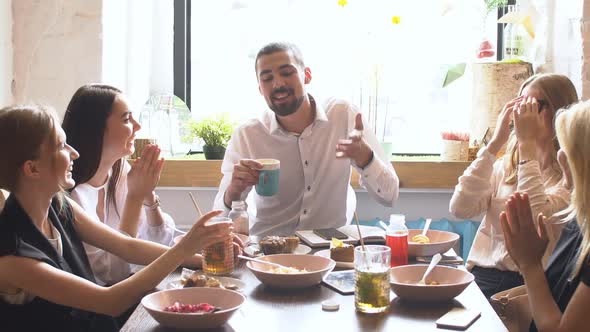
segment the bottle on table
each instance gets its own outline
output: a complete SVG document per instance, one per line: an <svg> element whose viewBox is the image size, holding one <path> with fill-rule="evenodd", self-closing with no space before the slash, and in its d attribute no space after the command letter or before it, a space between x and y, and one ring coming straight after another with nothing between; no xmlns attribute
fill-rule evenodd
<svg viewBox="0 0 590 332"><path fill-rule="evenodd" d="M390 217L390 224L386 234L386 244L391 250L391 258L390 263L391 267L399 266L408 264L408 229L405 224L405 215L393 214Z"/></svg>
<svg viewBox="0 0 590 332"><path fill-rule="evenodd" d="M232 201L232 209L227 216L233 221L234 227L234 232L240 234L249 235L249 216L247 210L247 204L243 201Z"/></svg>

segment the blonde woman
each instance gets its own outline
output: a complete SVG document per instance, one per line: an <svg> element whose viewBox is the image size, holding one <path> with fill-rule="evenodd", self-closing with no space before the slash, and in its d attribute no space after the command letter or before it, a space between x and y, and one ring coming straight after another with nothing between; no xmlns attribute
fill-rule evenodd
<svg viewBox="0 0 590 332"><path fill-rule="evenodd" d="M72 176L73 163L79 156L76 150L66 143L66 136L53 112L43 107L33 106L0 108L0 153L3 157L0 163L0 187L11 192L0 215L0 320L2 327L23 331L117 331L119 327L111 316L118 316L141 299L181 263L196 265L200 260L194 253L209 245L230 238L231 223L205 225L206 221L222 211L209 212L199 220L177 245L173 248L123 235L91 217L74 201L60 194L63 190L73 187L75 182ZM88 258L82 244L87 243L119 256L129 262L148 266L132 276L110 287L103 287L96 284ZM148 162L144 160L138 172L147 174Z"/></svg>
<svg viewBox="0 0 590 332"><path fill-rule="evenodd" d="M467 260L467 268L474 274L476 282L487 298L496 293L523 284L518 268L507 253L503 235L499 220L499 215L507 198L516 191L525 191L529 193L534 213L542 212L549 217L569 205L570 191L563 185L562 175L556 160L556 155L559 145L556 139L553 124L556 111L576 102L578 98L574 86L566 76L554 74L542 74L533 76L523 83L517 97L506 104L499 115L496 128L492 138L487 146L479 151L477 159L470 165L459 179L450 203L450 212L458 218L473 218L485 213L476 235ZM495 157L506 143L508 143L505 156L499 160Z"/></svg>
<svg viewBox="0 0 590 332"><path fill-rule="evenodd" d="M590 306L590 215L590 150L587 145L590 140L590 102L582 102L558 115L556 121L556 131L561 148L558 152L558 157L567 185L574 185L569 216L565 219L570 222L563 231L548 264L547 271L543 270L542 258L548 243L548 226L542 213L536 214L531 208L532 195L516 193L506 202L506 210L500 216L507 249L523 276L534 321L530 331L588 331L588 325L586 315Z"/></svg>

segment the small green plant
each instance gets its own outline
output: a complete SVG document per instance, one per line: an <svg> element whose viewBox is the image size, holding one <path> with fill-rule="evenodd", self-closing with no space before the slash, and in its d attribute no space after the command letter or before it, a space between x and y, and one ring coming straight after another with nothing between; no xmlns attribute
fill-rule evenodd
<svg viewBox="0 0 590 332"><path fill-rule="evenodd" d="M203 141L204 145L213 147L216 146L226 147L233 131L235 127L235 123L232 121L227 113L218 113L198 121L190 120L187 125L189 133L185 139L190 142L196 137Z"/></svg>
<svg viewBox="0 0 590 332"><path fill-rule="evenodd" d="M492 11L501 7L505 7L508 3L508 0L484 0L486 7L486 16Z"/></svg>

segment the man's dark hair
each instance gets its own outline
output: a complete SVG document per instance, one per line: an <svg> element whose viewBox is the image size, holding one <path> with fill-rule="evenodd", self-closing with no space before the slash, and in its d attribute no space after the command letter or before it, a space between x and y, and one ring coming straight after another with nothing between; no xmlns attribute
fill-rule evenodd
<svg viewBox="0 0 590 332"><path fill-rule="evenodd" d="M272 42L267 44L261 48L258 52L256 56L255 63L255 71L257 71L257 63L259 58L264 55L269 55L273 53L280 52L290 52L293 56L297 64L303 69L305 66L303 56L299 48L295 45L291 43L285 42Z"/></svg>

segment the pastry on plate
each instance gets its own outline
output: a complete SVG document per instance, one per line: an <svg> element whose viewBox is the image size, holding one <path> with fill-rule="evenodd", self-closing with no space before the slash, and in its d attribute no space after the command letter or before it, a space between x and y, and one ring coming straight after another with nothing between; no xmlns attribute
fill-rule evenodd
<svg viewBox="0 0 590 332"><path fill-rule="evenodd" d="M267 236L262 239L259 243L260 248L262 252L266 255L274 254L293 253L299 244L299 238L296 236L283 237L277 236Z"/></svg>
<svg viewBox="0 0 590 332"><path fill-rule="evenodd" d="M354 262L354 247L339 240L334 238L332 238L330 245L330 258L338 262Z"/></svg>

